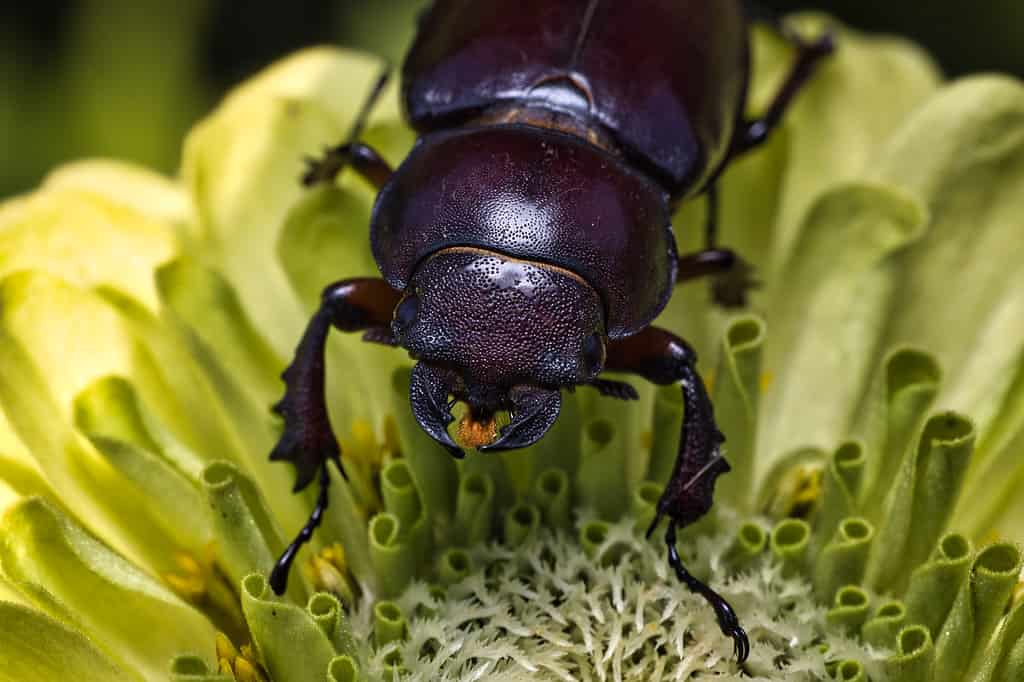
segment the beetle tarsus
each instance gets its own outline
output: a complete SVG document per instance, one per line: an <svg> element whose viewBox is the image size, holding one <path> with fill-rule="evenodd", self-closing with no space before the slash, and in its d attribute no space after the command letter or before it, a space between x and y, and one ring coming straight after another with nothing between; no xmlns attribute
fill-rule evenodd
<svg viewBox="0 0 1024 682"><path fill-rule="evenodd" d="M635 400L639 399L639 395L635 388L630 384L626 382L604 379L593 379L587 384L594 388L603 396L626 401Z"/></svg>
<svg viewBox="0 0 1024 682"><path fill-rule="evenodd" d="M749 655L750 648L749 639L745 631L740 625L734 610L724 598L707 585L688 572L679 555L676 545L677 522L670 518L666 531L665 540L669 565L674 571L679 581L683 583L694 593L704 598L714 610L721 632L734 640L734 653L739 664L745 662ZM658 518L648 531L648 535L657 523Z"/></svg>
<svg viewBox="0 0 1024 682"><path fill-rule="evenodd" d="M326 149L320 157L304 157L306 169L301 177L302 186L308 187L333 181L347 163L347 145L342 145L338 147Z"/></svg>
<svg viewBox="0 0 1024 682"><path fill-rule="evenodd" d="M711 282L711 293L713 302L725 308L740 308L746 306L749 300L749 293L753 290L761 287L761 281L756 278L753 266L743 259L737 256L731 268L724 272L714 276Z"/></svg>
<svg viewBox="0 0 1024 682"><path fill-rule="evenodd" d="M320 524L329 502L328 490L330 481L326 460L320 466L320 488L316 504L306 523L276 562L272 570L268 581L275 594L282 595L286 590L288 577L291 566L301 546L310 540L315 530ZM344 475L339 459L335 459L335 463Z"/></svg>

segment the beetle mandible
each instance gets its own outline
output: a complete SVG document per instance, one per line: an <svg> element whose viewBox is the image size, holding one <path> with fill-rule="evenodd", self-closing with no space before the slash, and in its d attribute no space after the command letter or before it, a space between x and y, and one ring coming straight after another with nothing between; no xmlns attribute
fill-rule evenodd
<svg viewBox="0 0 1024 682"><path fill-rule="evenodd" d="M387 69L366 101L347 141L311 163L303 183L329 182L348 166L379 189L370 224L372 250L382 277L343 280L327 287L283 377L287 390L275 409L284 419L284 431L270 458L295 463L297 492L319 475L320 495L308 522L275 565L269 584L280 594L297 551L317 527L328 502L329 460L344 474L324 398L324 343L330 328L364 333L364 340L404 347L415 361L409 396L414 416L423 429L458 458L464 454L448 431L455 399L468 405L460 440L484 451L522 448L539 440L560 414L561 390L587 385L614 399L636 398L632 386L598 376L605 370L635 374L657 384L680 384L685 407L677 460L647 535L667 516L667 560L681 582L708 601L741 663L749 653L748 639L729 603L686 570L676 550L676 532L709 511L716 477L729 470L711 405L689 344L669 331L651 325L679 282L712 275L715 300L724 305L740 305L752 281L750 269L734 252L716 247L716 182L729 162L764 141L820 60L834 49L830 33L810 43L783 29L796 48L795 62L766 113L752 121L744 116L749 77L749 21L740 0L519 0L514 6L484 0L436 0L424 14L402 70L402 94L407 117L420 136L406 159L395 169L357 138L387 79ZM678 256L670 218L677 203L702 194L709 200L704 251ZM497 432L494 416L504 409L512 420Z"/></svg>

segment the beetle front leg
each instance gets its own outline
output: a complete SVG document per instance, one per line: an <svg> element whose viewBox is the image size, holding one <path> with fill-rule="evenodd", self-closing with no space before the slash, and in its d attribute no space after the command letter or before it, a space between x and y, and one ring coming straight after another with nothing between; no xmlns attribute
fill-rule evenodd
<svg viewBox="0 0 1024 682"><path fill-rule="evenodd" d="M357 278L332 284L324 290L320 306L310 321L296 350L294 359L282 375L286 385L285 396L272 408L284 418L284 429L269 459L292 461L296 467L295 493L302 490L320 473L320 488L317 503L306 524L276 563L268 582L277 595L284 592L290 567L299 548L312 537L313 530L318 526L328 503L329 475L326 463L333 461L341 473L345 475L340 459L341 451L333 433L328 414L324 389L325 385L324 353L327 335L332 326L346 332L364 331L377 342L388 335L392 313L400 298L400 293L392 289L383 279Z"/></svg>
<svg viewBox="0 0 1024 682"><path fill-rule="evenodd" d="M635 373L657 384L679 383L684 401L684 416L680 436L679 450L672 475L657 505L655 518L648 530L649 537L664 516L669 518L665 540L668 551L668 561L679 579L692 591L702 596L714 610L722 632L733 639L735 652L741 664L749 655L749 641L733 610L726 600L686 570L675 546L676 530L695 522L711 509L716 478L731 469L719 450L724 438L717 428L712 405L702 380L695 369L697 355L686 342L667 331L656 327L649 327L637 335L613 342L609 345L606 366L608 370Z"/></svg>

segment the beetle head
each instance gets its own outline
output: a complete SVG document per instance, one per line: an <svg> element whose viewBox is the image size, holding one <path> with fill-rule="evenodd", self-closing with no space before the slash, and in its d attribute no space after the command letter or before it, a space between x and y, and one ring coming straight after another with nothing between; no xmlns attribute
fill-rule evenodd
<svg viewBox="0 0 1024 682"><path fill-rule="evenodd" d="M536 442L556 420L561 406L560 388L588 382L602 370L605 357L603 307L599 296L585 281L570 271L543 263L525 262L477 248L448 248L426 259L417 269L394 315L393 330L396 339L419 362L413 372L410 394L414 415L427 433L454 451L458 449L445 428L451 421L449 395L467 404L469 409L460 430L467 443L488 450L520 448ZM494 440L494 414L502 409L511 412L512 420Z"/></svg>

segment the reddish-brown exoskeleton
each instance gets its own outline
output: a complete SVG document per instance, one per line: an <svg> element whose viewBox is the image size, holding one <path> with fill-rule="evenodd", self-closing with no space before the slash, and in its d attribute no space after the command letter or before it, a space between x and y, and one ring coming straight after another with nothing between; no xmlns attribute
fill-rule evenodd
<svg viewBox="0 0 1024 682"><path fill-rule="evenodd" d="M305 184L329 181L348 166L379 188L370 226L372 250L383 278L343 280L328 287L284 377L288 390L277 407L286 427L271 457L296 463L298 491L320 474L320 500L306 526L278 562L269 581L276 592L283 593L292 559L317 526L327 502L329 460L342 465L325 406L323 352L328 329L363 333L367 340L404 347L416 361L409 394L413 412L422 429L460 458L463 452L448 432L453 398L469 406L463 431L480 450L522 448L539 440L560 414L561 390L587 384L616 399L636 398L631 386L599 377L604 370L636 374L657 384L680 384L685 406L678 458L649 532L666 516L668 559L679 579L710 602L741 663L749 653L748 639L729 603L687 571L675 550L676 531L709 511L716 477L730 469L720 452L722 439L691 348L673 333L650 325L681 281L712 275L715 298L724 305L739 305L752 282L747 264L715 243L715 186L729 161L764 141L819 60L833 50L829 36L807 44L795 38L796 62L766 114L752 121L744 116L749 76L748 21L739 0L519 0L514 6L486 0L436 0L424 15L401 75L407 118L421 135L408 157L394 170L358 137L367 113L385 83L382 77L347 141L310 165ZM678 256L670 218L678 202L701 194L710 200L705 251ZM512 421L498 432L491 428L496 411L510 411Z"/></svg>

